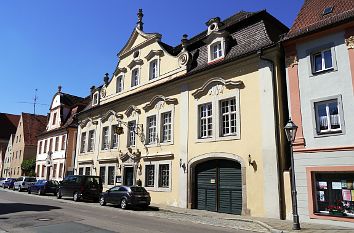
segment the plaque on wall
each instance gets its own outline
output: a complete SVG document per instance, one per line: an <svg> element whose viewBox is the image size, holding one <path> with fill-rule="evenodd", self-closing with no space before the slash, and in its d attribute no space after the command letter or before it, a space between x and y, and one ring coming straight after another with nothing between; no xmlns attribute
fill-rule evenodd
<svg viewBox="0 0 354 233"><path fill-rule="evenodd" d="M116 183L122 183L122 177L120 176L116 176Z"/></svg>

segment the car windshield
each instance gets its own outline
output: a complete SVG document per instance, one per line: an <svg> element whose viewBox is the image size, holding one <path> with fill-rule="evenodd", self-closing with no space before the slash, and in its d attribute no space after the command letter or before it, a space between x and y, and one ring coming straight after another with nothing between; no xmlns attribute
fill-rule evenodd
<svg viewBox="0 0 354 233"><path fill-rule="evenodd" d="M136 192L146 192L145 188L141 187L130 187L131 191Z"/></svg>
<svg viewBox="0 0 354 233"><path fill-rule="evenodd" d="M28 182L36 182L37 181L36 178L25 178L25 180L23 181Z"/></svg>

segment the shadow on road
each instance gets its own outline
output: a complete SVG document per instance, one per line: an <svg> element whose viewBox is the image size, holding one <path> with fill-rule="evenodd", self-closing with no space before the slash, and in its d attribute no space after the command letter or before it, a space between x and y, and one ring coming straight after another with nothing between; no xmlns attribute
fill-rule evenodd
<svg viewBox="0 0 354 233"><path fill-rule="evenodd" d="M30 211L35 211L39 212L50 211L54 209L61 209L60 207L45 205L28 204L20 203L0 203L0 215L15 213L19 212Z"/></svg>

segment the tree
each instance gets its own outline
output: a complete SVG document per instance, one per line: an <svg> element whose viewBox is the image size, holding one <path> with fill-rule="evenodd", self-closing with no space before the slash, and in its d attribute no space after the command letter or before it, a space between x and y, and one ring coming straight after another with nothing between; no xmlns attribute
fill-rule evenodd
<svg viewBox="0 0 354 233"><path fill-rule="evenodd" d="M21 163L21 168L22 170L26 176L36 176L35 172L36 160L34 159L29 159L27 160L23 160L22 165Z"/></svg>

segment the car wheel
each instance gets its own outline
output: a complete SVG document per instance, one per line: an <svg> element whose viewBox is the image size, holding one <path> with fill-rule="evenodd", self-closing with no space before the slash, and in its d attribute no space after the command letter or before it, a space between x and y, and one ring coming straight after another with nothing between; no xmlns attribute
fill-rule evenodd
<svg viewBox="0 0 354 233"><path fill-rule="evenodd" d="M106 204L106 203L105 199L102 195L99 200L99 204L102 206L105 206Z"/></svg>
<svg viewBox="0 0 354 233"><path fill-rule="evenodd" d="M15 191L15 186L14 187L13 185L12 190Z"/></svg>
<svg viewBox="0 0 354 233"><path fill-rule="evenodd" d="M18 192L21 192L22 190L20 185L18 188Z"/></svg>
<svg viewBox="0 0 354 233"><path fill-rule="evenodd" d="M62 197L61 191L59 189L58 192L56 194L57 199L61 199Z"/></svg>
<svg viewBox="0 0 354 233"><path fill-rule="evenodd" d="M31 194L31 189L29 187L27 192L29 193L27 194Z"/></svg>
<svg viewBox="0 0 354 233"><path fill-rule="evenodd" d="M38 189L38 195L43 195L43 193L41 189Z"/></svg>
<svg viewBox="0 0 354 233"><path fill-rule="evenodd" d="M5 189L5 185L3 183L2 188Z"/></svg>
<svg viewBox="0 0 354 233"><path fill-rule="evenodd" d="M149 207L149 204L145 204L141 205L141 208L146 209Z"/></svg>
<svg viewBox="0 0 354 233"><path fill-rule="evenodd" d="M76 191L73 195L73 200L76 202L78 202L80 198L79 197L79 193L77 192Z"/></svg>
<svg viewBox="0 0 354 233"><path fill-rule="evenodd" d="M124 197L121 201L120 205L121 209L126 209L127 207L127 199L125 198Z"/></svg>

